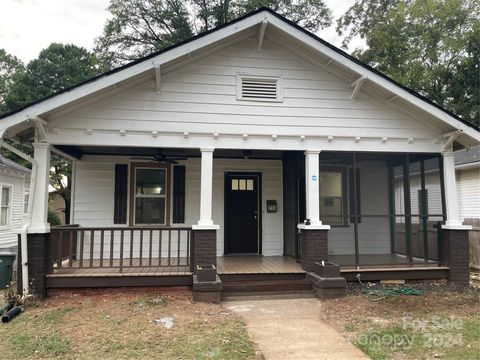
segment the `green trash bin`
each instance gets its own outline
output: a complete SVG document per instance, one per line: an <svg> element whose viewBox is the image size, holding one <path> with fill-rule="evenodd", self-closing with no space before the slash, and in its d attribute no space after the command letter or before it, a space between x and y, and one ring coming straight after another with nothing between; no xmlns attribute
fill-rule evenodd
<svg viewBox="0 0 480 360"><path fill-rule="evenodd" d="M16 256L14 253L6 252L2 253L0 253L0 289L4 289L8 287L10 284L12 277L13 270L13 266Z"/></svg>

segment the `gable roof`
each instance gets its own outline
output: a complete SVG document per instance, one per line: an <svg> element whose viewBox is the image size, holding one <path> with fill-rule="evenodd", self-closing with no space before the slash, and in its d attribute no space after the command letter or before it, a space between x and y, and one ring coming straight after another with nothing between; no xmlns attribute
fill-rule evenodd
<svg viewBox="0 0 480 360"><path fill-rule="evenodd" d="M31 172L31 170L25 167L20 165L13 161L0 155L0 167L2 168L6 168L20 172L28 174L32 173Z"/></svg>
<svg viewBox="0 0 480 360"><path fill-rule="evenodd" d="M480 146L479 146L468 149L470 150L465 149L459 150L454 152L454 161L455 165L461 165L475 163L479 163L480 161Z"/></svg>
<svg viewBox="0 0 480 360"><path fill-rule="evenodd" d="M433 116L454 128L462 131L475 143L480 142L480 133L478 127L467 122L455 114L415 91L399 83L377 70L306 30L267 7L262 7L232 21L129 63L98 75L83 82L52 94L13 111L0 115L0 137L7 128L28 120L32 117L41 115L58 107L87 96L154 68L156 64L160 64L168 62L237 33L257 25L265 20L298 39L306 45L315 49L356 73L368 79L418 108L428 112Z"/></svg>

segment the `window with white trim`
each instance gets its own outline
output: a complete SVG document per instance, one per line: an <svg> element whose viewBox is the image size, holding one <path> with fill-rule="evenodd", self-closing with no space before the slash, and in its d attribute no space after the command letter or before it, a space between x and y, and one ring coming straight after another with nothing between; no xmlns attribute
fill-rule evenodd
<svg viewBox="0 0 480 360"><path fill-rule="evenodd" d="M0 186L1 191L0 194L0 227L5 227L10 225L11 209L11 203L12 187L10 186Z"/></svg>
<svg viewBox="0 0 480 360"><path fill-rule="evenodd" d="M282 86L283 82L281 76L266 76L242 74L237 74L236 89L237 100L259 101L272 102L279 102L283 101L283 91Z"/></svg>
<svg viewBox="0 0 480 360"><path fill-rule="evenodd" d="M167 168L163 167L142 167L138 166L134 168L134 202L133 206L134 210L134 225L166 225L167 219L167 174Z"/></svg>
<svg viewBox="0 0 480 360"><path fill-rule="evenodd" d="M24 199L23 210L24 214L27 214L28 210L29 195L29 191L25 191L24 194Z"/></svg>

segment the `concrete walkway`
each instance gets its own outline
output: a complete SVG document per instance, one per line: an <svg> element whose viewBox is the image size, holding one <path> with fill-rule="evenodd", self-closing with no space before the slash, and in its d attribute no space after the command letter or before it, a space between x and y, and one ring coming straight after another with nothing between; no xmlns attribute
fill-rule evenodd
<svg viewBox="0 0 480 360"><path fill-rule="evenodd" d="M322 302L316 299L276 299L274 300L253 300L227 301L222 303L225 307L243 317L246 321L248 330L254 340L267 360L287 360L314 359L318 360L369 359L366 355L349 342L335 329L320 319L322 308Z"/></svg>

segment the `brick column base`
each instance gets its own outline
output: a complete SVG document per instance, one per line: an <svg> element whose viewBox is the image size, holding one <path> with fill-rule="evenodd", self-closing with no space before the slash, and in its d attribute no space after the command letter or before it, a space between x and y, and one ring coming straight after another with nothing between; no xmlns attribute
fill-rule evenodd
<svg viewBox="0 0 480 360"><path fill-rule="evenodd" d="M216 243L217 239L216 236L217 230L192 230L192 239L193 243L192 248L193 252L192 254L193 260L192 258L193 269L195 269L197 264L198 265L216 265Z"/></svg>
<svg viewBox="0 0 480 360"><path fill-rule="evenodd" d="M311 230L301 229L300 240L301 244L300 249L301 267L307 272L315 272L315 267L314 263L324 260L326 263L328 259L328 230Z"/></svg>
<svg viewBox="0 0 480 360"><path fill-rule="evenodd" d="M43 233L41 234L27 234L28 254L28 262L29 284L30 284L29 293L43 300L47 295L46 288L46 275L50 273L52 265L50 253L50 233ZM19 234L18 241L18 259L17 263L18 268L17 275L17 290L20 295L23 295L22 272L22 263L21 258L22 256L21 239Z"/></svg>
<svg viewBox="0 0 480 360"><path fill-rule="evenodd" d="M193 277L193 297L194 301L219 303L221 299L222 282L216 273L216 245L217 237L216 239L217 230L192 230L192 250L192 262L194 274ZM197 265L214 265L215 269L213 274L208 274L215 276L209 281L199 281L199 276L196 271Z"/></svg>
<svg viewBox="0 0 480 360"><path fill-rule="evenodd" d="M462 285L469 285L469 230L457 230L443 229L443 241L442 252L445 265L450 268L448 278L449 281Z"/></svg>

